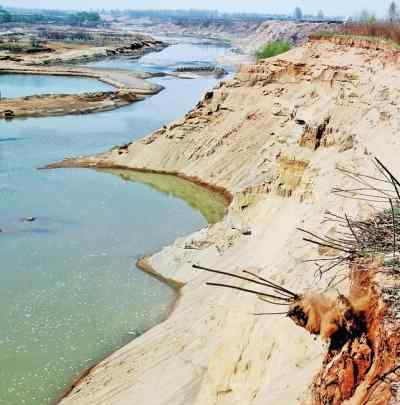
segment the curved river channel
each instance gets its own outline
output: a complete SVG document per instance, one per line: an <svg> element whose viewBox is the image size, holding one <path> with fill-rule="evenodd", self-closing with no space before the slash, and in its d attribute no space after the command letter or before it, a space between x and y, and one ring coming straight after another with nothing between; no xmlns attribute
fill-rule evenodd
<svg viewBox="0 0 400 405"><path fill-rule="evenodd" d="M140 256L152 253L171 243L178 237L189 233L221 218L225 209L222 198L183 180L170 176L136 174L128 171L99 171L80 169L40 171L36 168L67 156L92 154L138 138L181 116L196 104L204 92L217 84L214 78L187 80L172 78L151 79L165 86L164 91L141 102L111 112L88 115L0 121L0 405L51 405L79 373L165 318L175 298L175 292L167 286L137 269L134 264ZM138 61L117 59L100 62L96 65L158 71L167 70L183 62L200 64L224 55L227 49L216 46L205 46L187 41L155 54L150 54ZM107 89L106 85L88 79L64 78L7 75L0 77L0 89L4 95L16 96L37 93L94 91Z"/></svg>

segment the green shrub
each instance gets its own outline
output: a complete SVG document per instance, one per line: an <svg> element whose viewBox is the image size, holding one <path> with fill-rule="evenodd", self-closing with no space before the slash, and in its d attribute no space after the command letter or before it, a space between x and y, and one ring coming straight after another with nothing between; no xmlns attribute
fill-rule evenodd
<svg viewBox="0 0 400 405"><path fill-rule="evenodd" d="M281 41L277 41L269 43L266 44L256 52L256 56L257 60L265 59L268 58L284 53L288 51L292 48L292 46L289 42Z"/></svg>

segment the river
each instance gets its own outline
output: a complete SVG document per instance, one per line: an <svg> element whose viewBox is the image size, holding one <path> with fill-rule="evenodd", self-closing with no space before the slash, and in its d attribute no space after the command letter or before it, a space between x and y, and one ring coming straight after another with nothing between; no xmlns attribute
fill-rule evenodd
<svg viewBox="0 0 400 405"><path fill-rule="evenodd" d="M192 184L169 176L135 175L122 171L101 171L78 169L44 171L37 168L66 156L92 154L138 138L181 116L197 103L203 93L218 82L213 78L187 80L165 77L152 80L164 86L164 91L141 102L111 112L77 116L38 118L0 122L0 325L0 405L44 405L53 403L80 372L164 319L175 298L175 292L167 286L137 269L135 263L140 256L152 253L171 243L178 237L189 233L221 218L224 210L222 198ZM139 60L115 59L98 62L93 65L159 71L166 71L181 63L207 63L223 55L226 49L215 46L204 46L186 41L158 53L147 55ZM97 91L107 88L104 84L88 79L35 76L0 75L0 88L3 94L14 96L40 93Z"/></svg>

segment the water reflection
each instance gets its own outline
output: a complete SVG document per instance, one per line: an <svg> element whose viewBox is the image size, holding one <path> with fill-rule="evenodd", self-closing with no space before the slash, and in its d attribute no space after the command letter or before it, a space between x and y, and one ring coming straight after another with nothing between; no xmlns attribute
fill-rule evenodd
<svg viewBox="0 0 400 405"><path fill-rule="evenodd" d="M226 199L222 196L190 181L183 179L173 175L146 173L132 170L110 169L103 169L98 171L100 171L116 175L127 181L134 182L139 182L147 185L157 191L183 200L192 208L200 212L209 224L217 223L222 220L227 204Z"/></svg>

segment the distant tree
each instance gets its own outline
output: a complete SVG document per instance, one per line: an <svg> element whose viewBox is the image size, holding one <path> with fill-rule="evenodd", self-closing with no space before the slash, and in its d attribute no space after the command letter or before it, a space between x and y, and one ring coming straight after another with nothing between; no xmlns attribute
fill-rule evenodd
<svg viewBox="0 0 400 405"><path fill-rule="evenodd" d="M317 14L317 18L321 20L325 18L325 16L323 10L319 10Z"/></svg>
<svg viewBox="0 0 400 405"><path fill-rule="evenodd" d="M3 23L10 22L12 18L11 19L11 14L6 10L2 7L0 5L0 23Z"/></svg>
<svg viewBox="0 0 400 405"><path fill-rule="evenodd" d="M399 20L399 11L396 2L392 1L390 4L388 11L388 19L390 22L394 22Z"/></svg>
<svg viewBox="0 0 400 405"><path fill-rule="evenodd" d="M38 48L40 47L40 43L38 39L34 37L32 37L31 40L31 47L34 48Z"/></svg>
<svg viewBox="0 0 400 405"><path fill-rule="evenodd" d="M361 11L359 18L358 17L359 22L364 23L373 23L377 21L376 16L372 13L370 13L366 10L362 10L364 11Z"/></svg>
<svg viewBox="0 0 400 405"><path fill-rule="evenodd" d="M296 7L294 11L294 18L297 20L301 20L303 17L303 13L300 7Z"/></svg>
<svg viewBox="0 0 400 405"><path fill-rule="evenodd" d="M367 22L369 17L369 14L367 10L362 10L359 17L359 21L362 22Z"/></svg>
<svg viewBox="0 0 400 405"><path fill-rule="evenodd" d="M100 15L96 12L80 12L69 15L68 19L70 24L75 25L95 25L101 21L101 19Z"/></svg>

